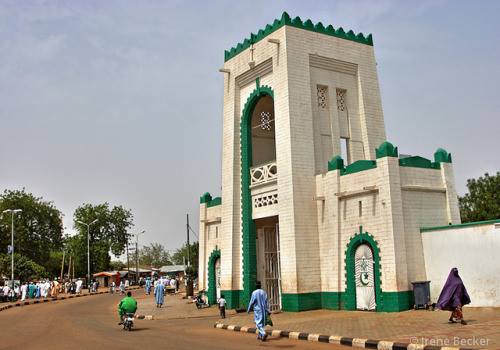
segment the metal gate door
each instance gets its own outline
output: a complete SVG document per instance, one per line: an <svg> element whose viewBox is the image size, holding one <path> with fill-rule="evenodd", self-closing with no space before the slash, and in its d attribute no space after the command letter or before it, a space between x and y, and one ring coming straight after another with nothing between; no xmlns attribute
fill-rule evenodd
<svg viewBox="0 0 500 350"><path fill-rule="evenodd" d="M220 258L217 258L214 265L215 265L215 271L216 291L216 295L217 301L221 296L221 273Z"/></svg>
<svg viewBox="0 0 500 350"><path fill-rule="evenodd" d="M280 293L280 273L279 250L279 240L277 227L264 227L264 248L265 270L265 282L263 286L268 296L270 309L272 311L278 311L281 309L280 300L281 302Z"/></svg>
<svg viewBox="0 0 500 350"><path fill-rule="evenodd" d="M355 257L355 270L356 292L356 304L358 310L375 310L376 306L374 276L374 263L372 250L368 245L363 244L356 248Z"/></svg>

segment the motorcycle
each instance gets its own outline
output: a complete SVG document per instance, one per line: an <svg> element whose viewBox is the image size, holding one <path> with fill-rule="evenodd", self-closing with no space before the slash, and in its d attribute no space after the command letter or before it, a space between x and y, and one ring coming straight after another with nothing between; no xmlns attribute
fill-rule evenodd
<svg viewBox="0 0 500 350"><path fill-rule="evenodd" d="M136 316L132 313L127 313L124 318L123 325L123 329L127 331L131 331L133 327L134 316Z"/></svg>
<svg viewBox="0 0 500 350"><path fill-rule="evenodd" d="M194 301L195 301L196 307L199 309L201 309L205 307L209 307L209 305L208 301L203 298L203 292L200 292L196 297Z"/></svg>

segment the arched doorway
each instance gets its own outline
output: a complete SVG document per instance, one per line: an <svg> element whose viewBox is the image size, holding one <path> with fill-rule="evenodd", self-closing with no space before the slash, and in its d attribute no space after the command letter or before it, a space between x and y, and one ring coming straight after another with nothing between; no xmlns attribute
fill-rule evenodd
<svg viewBox="0 0 500 350"><path fill-rule="evenodd" d="M209 304L215 304L220 296L220 270L221 262L220 258L221 258L220 250L216 249L211 254L208 260L208 286L207 295Z"/></svg>
<svg viewBox="0 0 500 350"><path fill-rule="evenodd" d="M275 162L276 158L275 132L274 103L273 98L269 95L262 95L257 101L252 111L251 124L251 132L252 138L251 142L252 146L252 167L265 164L271 162Z"/></svg>
<svg viewBox="0 0 500 350"><path fill-rule="evenodd" d="M382 300L380 256L380 250L377 243L369 233L363 232L361 226L359 232L352 237L347 247L345 258L346 283L346 287L344 295L344 309L349 310L377 310L379 311L383 309Z"/></svg>
<svg viewBox="0 0 500 350"><path fill-rule="evenodd" d="M356 308L359 310L376 310L375 288L373 252L368 244L361 244L356 248L355 257L355 265L356 287Z"/></svg>

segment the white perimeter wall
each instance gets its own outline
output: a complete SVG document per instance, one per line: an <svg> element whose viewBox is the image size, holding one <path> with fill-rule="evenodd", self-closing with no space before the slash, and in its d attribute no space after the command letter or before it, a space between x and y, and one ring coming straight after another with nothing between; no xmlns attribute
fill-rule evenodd
<svg viewBox="0 0 500 350"><path fill-rule="evenodd" d="M452 267L457 267L471 300L470 306L500 306L500 260L499 256L500 248L500 223L470 226L440 230L422 232L422 239L427 279L431 281L431 301L436 302L449 273Z"/></svg>

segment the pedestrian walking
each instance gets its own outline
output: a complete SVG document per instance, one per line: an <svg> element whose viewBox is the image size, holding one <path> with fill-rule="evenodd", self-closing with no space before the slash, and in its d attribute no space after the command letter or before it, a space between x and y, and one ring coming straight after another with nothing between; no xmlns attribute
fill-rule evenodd
<svg viewBox="0 0 500 350"><path fill-rule="evenodd" d="M470 303L471 301L466 289L458 273L458 268L452 268L445 284L442 290L436 305L437 308L443 310L451 311L451 315L449 319L449 323L456 323L460 322L463 326L467 324L463 317L463 312L462 307Z"/></svg>
<svg viewBox="0 0 500 350"><path fill-rule="evenodd" d="M265 331L266 319L269 313L270 313L267 293L261 289L261 285L260 281L256 281L256 290L253 291L248 307L247 312L248 314L253 308L254 314L254 320L258 331L258 335L257 339L264 341L267 339L267 335Z"/></svg>
<svg viewBox="0 0 500 350"><path fill-rule="evenodd" d="M120 287L119 285L120 290L120 294L123 295L125 294L125 284L123 280L120 281Z"/></svg>
<svg viewBox="0 0 500 350"><path fill-rule="evenodd" d="M217 301L218 302L220 314L221 318L225 319L225 309L226 301L223 294Z"/></svg>
<svg viewBox="0 0 500 350"><path fill-rule="evenodd" d="M26 298L28 291L28 285L25 283L24 282L21 286L20 290L21 292L21 301L25 301L26 299Z"/></svg>
<svg viewBox="0 0 500 350"><path fill-rule="evenodd" d="M147 277L145 283L145 289L146 295L150 295L151 287L151 281L150 277Z"/></svg>
<svg viewBox="0 0 500 350"><path fill-rule="evenodd" d="M155 288L154 291L156 304L157 308L161 308L164 302L164 292L165 288L163 283L158 283Z"/></svg>
<svg viewBox="0 0 500 350"><path fill-rule="evenodd" d="M83 283L83 280L82 279L78 279L75 284L76 284L76 294L80 294L81 292L82 287Z"/></svg>

